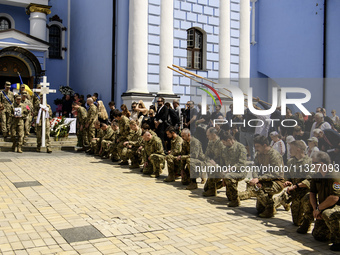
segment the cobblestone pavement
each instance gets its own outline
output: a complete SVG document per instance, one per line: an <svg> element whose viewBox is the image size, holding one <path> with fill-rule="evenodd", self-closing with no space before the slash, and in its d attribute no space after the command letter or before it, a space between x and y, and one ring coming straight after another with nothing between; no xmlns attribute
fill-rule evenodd
<svg viewBox="0 0 340 255"><path fill-rule="evenodd" d="M255 200L251 199L243 202L241 207L234 209L228 208L224 190L220 190L216 198L203 198L201 194L203 185L199 183L199 190L187 191L179 182L167 184L160 179L154 179L144 176L137 170L131 170L127 167L121 167L109 161L79 153L67 152L59 152L51 154L2 152L0 157L0 254L159 254L280 254L284 253L297 254L330 254L328 244L314 241L311 234L299 235L291 222L290 213L280 208L274 219L262 219L255 216ZM240 189L245 187L243 182Z"/></svg>

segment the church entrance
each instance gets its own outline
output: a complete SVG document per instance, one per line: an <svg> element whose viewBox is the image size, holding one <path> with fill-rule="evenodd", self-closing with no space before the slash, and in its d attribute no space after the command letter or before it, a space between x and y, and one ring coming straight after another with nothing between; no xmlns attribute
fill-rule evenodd
<svg viewBox="0 0 340 255"><path fill-rule="evenodd" d="M27 85L31 88L33 88L33 83L34 77L30 76L28 68L21 60L15 57L8 56L6 57L1 57L0 60L0 88L2 88L6 81L8 81L12 84L16 83L20 83L20 79L18 73L21 75L23 83Z"/></svg>
<svg viewBox="0 0 340 255"><path fill-rule="evenodd" d="M12 82L10 84L20 83L19 73L20 73L23 83L27 85L32 89L34 85L38 79L42 74L41 66L37 58L29 51L25 49L18 47L8 47L0 50L0 89L3 89L6 81Z"/></svg>

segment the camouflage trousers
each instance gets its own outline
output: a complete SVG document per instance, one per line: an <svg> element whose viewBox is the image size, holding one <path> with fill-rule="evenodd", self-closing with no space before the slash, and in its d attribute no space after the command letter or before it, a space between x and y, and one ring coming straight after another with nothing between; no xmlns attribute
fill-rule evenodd
<svg viewBox="0 0 340 255"><path fill-rule="evenodd" d="M36 126L36 130L37 144L37 148L40 148L42 144L42 126ZM47 148L51 147L50 146L50 128L48 124L46 127L45 140L46 149Z"/></svg>
<svg viewBox="0 0 340 255"><path fill-rule="evenodd" d="M256 207L257 211L260 213L264 212L267 208L271 209L273 208L274 210L274 204L273 195L278 193L282 191L282 186L275 181L264 181L259 183L263 186L257 190L253 190L257 198Z"/></svg>
<svg viewBox="0 0 340 255"><path fill-rule="evenodd" d="M158 174L162 173L162 170L164 166L165 162L165 156L158 154L151 154L150 156L150 160L148 159L147 158L145 162L148 164L143 168L143 173L146 174Z"/></svg>
<svg viewBox="0 0 340 255"><path fill-rule="evenodd" d="M322 217L329 230L330 234L330 238L332 243L340 243L340 205L335 205L333 208L327 209L322 212Z"/></svg>
<svg viewBox="0 0 340 255"><path fill-rule="evenodd" d="M110 142L112 143L108 143L109 149L109 154L111 154L111 159L119 160L120 159L118 151L118 143L114 142Z"/></svg>
<svg viewBox="0 0 340 255"><path fill-rule="evenodd" d="M29 114L25 120L24 118L24 133L25 133L24 135L25 137L29 135L30 134L30 130L32 121L32 116L30 115Z"/></svg>
<svg viewBox="0 0 340 255"><path fill-rule="evenodd" d="M24 138L24 125L23 120L18 121L20 122L15 121L17 122L12 123L11 130L11 135L13 144L12 147L15 148L16 146L21 147L22 147L23 142ZM18 140L17 138L18 135Z"/></svg>
<svg viewBox="0 0 340 255"><path fill-rule="evenodd" d="M238 199L238 182L244 179L246 174L247 173L229 173L225 175L223 179L219 178L209 178L207 181L207 189L216 191L218 187L218 186L222 187L222 183L221 181L222 179L226 187L226 194L227 198L231 201L234 201Z"/></svg>
<svg viewBox="0 0 340 255"><path fill-rule="evenodd" d="M121 140L123 141L119 141L119 143L117 145L117 151L121 160L123 160L125 163L128 159L127 156L127 152L128 148L125 146L124 147L124 142L126 142L126 140Z"/></svg>
<svg viewBox="0 0 340 255"><path fill-rule="evenodd" d="M305 214L303 205L304 201L302 200L307 199L308 201L306 202L309 202L309 196L306 197L307 192L308 194L308 189L306 188L299 188L301 189L296 189L290 192L289 194L286 192L281 193L280 195L274 198L275 203L275 207L276 207L281 204L282 205L288 204L291 203L291 210L292 218L294 225L299 226L301 225L304 218L304 214Z"/></svg>
<svg viewBox="0 0 340 255"><path fill-rule="evenodd" d="M91 144L92 139L95 138L95 127L93 123L92 125L90 125L86 130L85 128L85 132L87 133L87 144Z"/></svg>
<svg viewBox="0 0 340 255"><path fill-rule="evenodd" d="M196 178L207 179L207 173L205 172L200 171L202 168L206 163L205 162L198 159L194 158L187 157L187 158L182 157L182 170L181 174L182 178L182 183L185 183L189 181L196 183Z"/></svg>
<svg viewBox="0 0 340 255"><path fill-rule="evenodd" d="M91 152L95 153L93 154L98 154L101 147L101 139L99 138L94 138L91 140L90 147Z"/></svg>
<svg viewBox="0 0 340 255"><path fill-rule="evenodd" d="M102 150L102 155L109 155L110 153L110 147L113 142L114 144L114 141L108 140L102 140L101 144Z"/></svg>
<svg viewBox="0 0 340 255"><path fill-rule="evenodd" d="M11 122L12 118L11 118L9 113L4 110L1 113L1 121L2 125L1 126L3 135L4 133L8 133L7 134L11 131Z"/></svg>
<svg viewBox="0 0 340 255"><path fill-rule="evenodd" d="M141 155L142 154L138 153L138 147L131 147L133 148L128 148L126 153L126 157L131 160L131 165L139 165L141 162Z"/></svg>
<svg viewBox="0 0 340 255"><path fill-rule="evenodd" d="M77 146L82 147L87 146L89 145L88 141L86 129L85 131L84 127L81 131L80 128L78 128L76 133L77 137Z"/></svg>
<svg viewBox="0 0 340 255"><path fill-rule="evenodd" d="M174 156L170 154L165 156L165 160L167 161L168 171L168 175L174 178L176 174L181 174L181 161L179 160L177 160L177 156Z"/></svg>

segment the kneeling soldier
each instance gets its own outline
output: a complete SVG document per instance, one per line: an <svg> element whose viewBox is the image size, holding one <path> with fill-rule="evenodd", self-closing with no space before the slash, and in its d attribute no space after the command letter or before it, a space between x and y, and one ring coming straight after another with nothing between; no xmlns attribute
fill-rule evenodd
<svg viewBox="0 0 340 255"><path fill-rule="evenodd" d="M168 177L163 181L167 182L171 182L175 181L176 175L176 170L180 170L181 168L181 161L176 158L180 155L180 154L182 150L183 140L175 131L176 131L174 127L171 126L166 129L166 133L168 138L171 139L171 149L168 153L168 154L165 158L167 162L168 168ZM186 183L185 182L184 184L182 179L182 184L187 185L189 184L188 179Z"/></svg>
<svg viewBox="0 0 340 255"><path fill-rule="evenodd" d="M147 131L143 134L144 145L144 149L143 153L144 163L143 173L146 174L151 174L151 177L156 178L160 175L165 162L164 158L165 156L163 147L162 142L158 137L151 135L151 133Z"/></svg>
<svg viewBox="0 0 340 255"><path fill-rule="evenodd" d="M136 121L132 120L131 122L130 120L130 133L127 138L128 141L124 142L124 146L122 153L122 161L130 159L131 160L131 164L130 168L132 169L135 168L139 168L140 158L138 153L137 152L138 148L141 146L142 142L142 131L140 127L138 125Z"/></svg>

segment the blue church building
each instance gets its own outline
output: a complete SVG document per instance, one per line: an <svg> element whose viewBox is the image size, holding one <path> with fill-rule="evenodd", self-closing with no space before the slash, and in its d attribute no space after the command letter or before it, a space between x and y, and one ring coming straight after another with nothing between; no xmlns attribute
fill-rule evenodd
<svg viewBox="0 0 340 255"><path fill-rule="evenodd" d="M304 87L312 93L312 99L306 105L310 111L314 111L316 107L324 105L328 109L337 108L336 101L340 95L337 89L337 79L340 75L338 57L340 53L337 46L340 3L336 0L198 0L56 0L0 0L0 87L7 79L13 83L19 82L18 71L24 82L32 88L38 83L43 75L47 76L52 88L57 89L61 86L69 86L76 92L85 95L97 92L106 105L112 99L119 105L125 102L128 106L134 101L142 100L149 106L157 96L164 96L168 101L178 97L183 106L190 98L197 103L201 101L202 92L195 82L167 68L173 64L186 68L196 74L223 85L227 82L235 83L246 93L249 86L253 87L254 95L271 102L271 91L273 87ZM50 103L56 98L61 98L61 93L48 95ZM225 112L230 101L222 97ZM219 92L226 94L220 87Z"/></svg>

